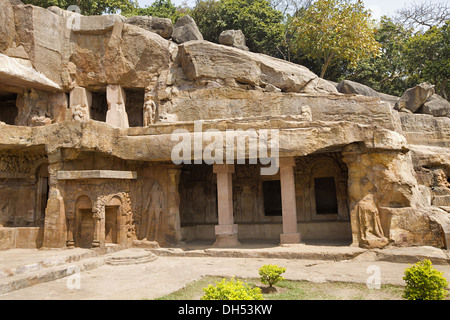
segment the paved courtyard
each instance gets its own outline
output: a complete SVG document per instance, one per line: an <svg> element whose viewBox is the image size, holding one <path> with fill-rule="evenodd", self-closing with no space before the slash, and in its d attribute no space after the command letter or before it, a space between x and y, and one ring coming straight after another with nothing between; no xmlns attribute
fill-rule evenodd
<svg viewBox="0 0 450 320"><path fill-rule="evenodd" d="M26 280L17 281L23 288L0 295L0 299L5 300L37 299L41 300L70 299L78 300L113 299L125 300L134 299L153 299L180 289L190 282L208 275L249 277L258 277L258 268L265 264L277 264L286 268L285 279L304 280L316 282L337 281L365 283L373 283L376 278L383 284L403 285L403 272L409 263L427 258L433 260L436 268L444 272L445 276L450 280L450 266L448 262L447 251L430 247L396 248L380 250L369 250L344 246L330 246L298 245L296 246L269 246L257 248L243 246L236 249L222 249L195 247L151 249L134 248L98 255L95 251L86 249L54 250L19 249L0 251L0 271L2 275L0 282L4 284L19 276ZM118 264L108 264L111 258L117 258ZM138 260L151 255L150 261Z"/></svg>

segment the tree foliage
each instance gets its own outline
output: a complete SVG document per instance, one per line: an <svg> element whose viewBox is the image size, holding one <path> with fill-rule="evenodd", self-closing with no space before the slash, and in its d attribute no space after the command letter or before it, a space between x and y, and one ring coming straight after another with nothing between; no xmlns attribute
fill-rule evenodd
<svg viewBox="0 0 450 320"><path fill-rule="evenodd" d="M83 15L100 15L106 13L130 12L137 7L137 3L135 0L22 0L22 2L26 4L30 4L47 8L51 6L57 6L63 9L67 10L69 7L74 5L78 7Z"/></svg>
<svg viewBox="0 0 450 320"><path fill-rule="evenodd" d="M370 12L364 9L363 3L359 0L355 3L345 0L317 0L303 12L300 16L293 19L292 26L296 31L295 43L300 51L304 53L307 57L320 59L324 62L320 76L323 77L327 68L338 60L343 60L348 61L351 65L355 65L359 60L379 54L379 46L374 37L374 32L370 24Z"/></svg>
<svg viewBox="0 0 450 320"><path fill-rule="evenodd" d="M189 15L194 19L203 35L204 39L214 42L218 41L219 36L222 31L232 29L240 29L244 34L246 38L246 44L251 51L273 55L277 52L276 45L281 42L283 27L283 14L279 11L271 7L270 1L266 0L198 0L194 8L189 11Z"/></svg>
<svg viewBox="0 0 450 320"><path fill-rule="evenodd" d="M412 31L406 29L400 24L395 22L390 18L383 16L378 27L375 32L375 39L381 46L381 50L379 56L361 60L356 67L347 71L346 79L362 83L370 87L379 92L387 93L393 95L400 96L409 86L413 86L415 82L407 77L408 73L406 66L405 48L408 41L412 35Z"/></svg>
<svg viewBox="0 0 450 320"><path fill-rule="evenodd" d="M429 0L431 1L424 1L420 3L414 3L397 11L396 18L397 21L406 27L423 31L435 26L439 27L444 25L450 18L450 8L446 2L438 2Z"/></svg>
<svg viewBox="0 0 450 320"><path fill-rule="evenodd" d="M133 15L146 16L152 16L171 19L174 24L178 18L183 14L183 10L173 4L171 0L155 0L151 5L144 8L137 8L132 12L128 14L129 16Z"/></svg>
<svg viewBox="0 0 450 320"><path fill-rule="evenodd" d="M419 32L407 41L405 53L407 66L410 77L414 78L418 82L422 82L427 81L435 85L438 93L447 99L450 95L450 85L449 81L450 77L450 21L448 21L441 27L434 26L425 32Z"/></svg>

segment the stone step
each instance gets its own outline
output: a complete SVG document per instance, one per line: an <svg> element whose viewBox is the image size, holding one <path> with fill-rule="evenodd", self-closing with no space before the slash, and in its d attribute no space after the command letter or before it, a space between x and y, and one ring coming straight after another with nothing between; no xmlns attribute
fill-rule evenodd
<svg viewBox="0 0 450 320"><path fill-rule="evenodd" d="M20 274L17 274L8 278L0 279L0 294L4 294L13 291L25 288L38 284L56 280L62 278L69 276L75 273L94 269L103 265L104 263L104 259L100 257L95 258L88 258L78 262L49 267L37 271Z"/></svg>
<svg viewBox="0 0 450 320"><path fill-rule="evenodd" d="M75 249L67 249L63 252L55 252L54 256L47 257L36 262L21 265L3 269L4 276L0 278L0 294L4 294L38 284L56 280L81 272L100 267L106 264L115 265L119 265L147 263L157 259L156 255L143 249L124 249L118 246L110 246L101 250L93 249L84 251Z"/></svg>
<svg viewBox="0 0 450 320"><path fill-rule="evenodd" d="M153 253L144 249L132 248L108 256L105 260L106 264L113 265L126 265L146 263L153 261L158 257Z"/></svg>
<svg viewBox="0 0 450 320"><path fill-rule="evenodd" d="M279 259L292 259L315 260L331 260L335 261L348 260L352 259L365 252L365 249L354 247L322 247L308 246L301 244L296 245L283 245L277 248L261 249L222 248L212 248L192 250L184 250L180 248L172 248L146 249L158 256L191 257L206 257L239 258L256 258Z"/></svg>
<svg viewBox="0 0 450 320"><path fill-rule="evenodd" d="M8 257L0 258L0 279L26 273L38 271L43 269L75 262L90 258L96 257L107 254L111 254L124 249L123 247L116 245L109 245L109 244L102 248L92 249L72 248L74 249L41 249L37 250L19 249L11 249L3 252L12 254Z"/></svg>
<svg viewBox="0 0 450 320"><path fill-rule="evenodd" d="M50 256L44 257L35 262L29 263L24 262L22 265L19 261L18 265L12 266L5 266L0 269L0 279L11 277L18 275L25 274L38 271L47 268L64 265L65 264L74 263L82 260L99 256L99 252L92 250L79 251L71 252L71 250L67 250L62 255L61 252L55 252L55 255L51 255L51 251L48 251Z"/></svg>

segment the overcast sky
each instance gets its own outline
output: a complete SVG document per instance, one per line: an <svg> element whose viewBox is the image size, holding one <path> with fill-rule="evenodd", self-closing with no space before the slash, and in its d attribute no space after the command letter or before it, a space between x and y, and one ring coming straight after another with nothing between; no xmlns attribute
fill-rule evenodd
<svg viewBox="0 0 450 320"><path fill-rule="evenodd" d="M411 4L414 2L419 3L432 1L441 2L445 0L382 0L362 0L365 4L366 8L371 9L373 18L377 19L383 15L391 16L394 15L397 10L402 8L409 4ZM193 6L196 0L171 0L175 5L179 5L186 1L189 6ZM155 0L138 0L140 6L143 7L151 5Z"/></svg>

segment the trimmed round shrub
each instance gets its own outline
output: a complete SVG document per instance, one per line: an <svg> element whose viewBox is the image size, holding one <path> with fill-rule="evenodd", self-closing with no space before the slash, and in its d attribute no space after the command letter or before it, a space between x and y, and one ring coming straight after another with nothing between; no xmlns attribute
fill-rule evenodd
<svg viewBox="0 0 450 320"><path fill-rule="evenodd" d="M410 300L443 300L447 295L446 287L448 287L448 283L442 272L434 269L430 260L426 260L418 262L405 270L403 279L406 283L403 298Z"/></svg>
<svg viewBox="0 0 450 320"><path fill-rule="evenodd" d="M272 265L268 264L270 265L263 265L259 270L259 274L261 277L261 282L264 284L269 285L269 287L273 287L273 285L280 281L284 279L281 275L282 274L287 270L283 267L279 267L278 265Z"/></svg>
<svg viewBox="0 0 450 320"><path fill-rule="evenodd" d="M206 293L201 297L201 300L263 300L261 289L257 287L251 288L248 284L236 279L233 277L229 280L223 279L219 282L216 281L216 286L210 285L202 290Z"/></svg>

